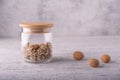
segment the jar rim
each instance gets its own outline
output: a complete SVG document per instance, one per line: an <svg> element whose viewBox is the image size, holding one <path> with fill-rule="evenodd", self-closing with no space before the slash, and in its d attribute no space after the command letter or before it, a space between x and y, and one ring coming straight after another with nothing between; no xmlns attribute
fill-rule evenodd
<svg viewBox="0 0 120 80"><path fill-rule="evenodd" d="M46 33L50 32L51 28L23 28L23 32L26 33Z"/></svg>
<svg viewBox="0 0 120 80"><path fill-rule="evenodd" d="M23 28L44 28L42 29L46 28L50 28L53 27L53 24L49 22L23 22L25 23L20 23L20 25L19 26Z"/></svg>

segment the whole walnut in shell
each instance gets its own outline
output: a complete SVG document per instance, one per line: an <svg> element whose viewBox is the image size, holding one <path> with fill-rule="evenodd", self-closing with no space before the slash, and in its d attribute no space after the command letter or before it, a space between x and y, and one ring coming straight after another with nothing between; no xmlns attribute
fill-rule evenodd
<svg viewBox="0 0 120 80"><path fill-rule="evenodd" d="M111 57L107 54L105 54L101 56L101 58L102 62L107 63L109 63L111 61Z"/></svg>
<svg viewBox="0 0 120 80"><path fill-rule="evenodd" d="M96 59L89 59L88 62L91 67L95 67L95 68L99 66L99 61Z"/></svg>
<svg viewBox="0 0 120 80"><path fill-rule="evenodd" d="M84 53L79 51L75 51L73 54L73 58L76 60L82 60L84 57Z"/></svg>

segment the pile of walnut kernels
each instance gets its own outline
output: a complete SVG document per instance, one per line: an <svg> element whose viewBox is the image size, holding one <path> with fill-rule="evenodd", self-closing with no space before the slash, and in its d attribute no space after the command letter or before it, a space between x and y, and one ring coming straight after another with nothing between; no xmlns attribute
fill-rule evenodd
<svg viewBox="0 0 120 80"><path fill-rule="evenodd" d="M49 42L45 43L37 44L32 44L28 43L24 48L23 50L24 56L26 60L35 61L36 63L36 61L40 62L49 60L51 58L52 48L51 43Z"/></svg>

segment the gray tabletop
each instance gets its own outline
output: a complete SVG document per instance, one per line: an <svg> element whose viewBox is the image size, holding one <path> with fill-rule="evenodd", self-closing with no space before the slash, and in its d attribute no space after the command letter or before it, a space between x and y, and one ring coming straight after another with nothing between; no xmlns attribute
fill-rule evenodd
<svg viewBox="0 0 120 80"><path fill-rule="evenodd" d="M23 61L22 54L20 51L20 39L5 38L1 38L0 41L0 80L120 80L120 37L116 36L113 37L111 36L107 37L65 37L53 38L54 49L53 54L53 58L51 62L46 64L35 64L27 63ZM79 50L85 53L85 58L81 61L75 61L73 58L73 52L77 50ZM95 58L99 59L100 63L100 66L97 68L91 68L88 64L88 59L90 59L91 58ZM105 53L107 53L111 56L112 60L109 64L105 64L100 61L100 56Z"/></svg>

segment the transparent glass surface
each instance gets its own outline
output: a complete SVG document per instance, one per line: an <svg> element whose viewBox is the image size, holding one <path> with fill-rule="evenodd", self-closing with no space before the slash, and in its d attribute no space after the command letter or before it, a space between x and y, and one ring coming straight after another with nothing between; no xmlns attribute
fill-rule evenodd
<svg viewBox="0 0 120 80"><path fill-rule="evenodd" d="M24 60L28 62L39 63L49 62L51 60L52 56L52 33L22 33L21 36L22 42L22 46L21 46L24 59Z"/></svg>

